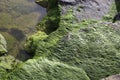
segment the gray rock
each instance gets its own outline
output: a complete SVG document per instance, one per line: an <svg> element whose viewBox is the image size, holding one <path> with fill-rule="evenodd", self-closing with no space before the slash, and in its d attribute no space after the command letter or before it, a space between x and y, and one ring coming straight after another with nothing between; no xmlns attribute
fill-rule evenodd
<svg viewBox="0 0 120 80"><path fill-rule="evenodd" d="M120 80L120 74L116 74L118 75L113 75L103 79L101 80Z"/></svg>

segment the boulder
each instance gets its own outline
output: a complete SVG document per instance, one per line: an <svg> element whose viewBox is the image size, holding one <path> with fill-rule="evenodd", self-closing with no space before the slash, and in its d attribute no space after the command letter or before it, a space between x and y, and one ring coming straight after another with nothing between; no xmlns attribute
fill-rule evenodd
<svg viewBox="0 0 120 80"><path fill-rule="evenodd" d="M38 59L36 60L35 59L27 61L25 65L21 67L20 67L13 72L9 75L7 80L90 80L85 72L85 71L80 68L74 67L58 62L51 61L47 59L42 60Z"/></svg>

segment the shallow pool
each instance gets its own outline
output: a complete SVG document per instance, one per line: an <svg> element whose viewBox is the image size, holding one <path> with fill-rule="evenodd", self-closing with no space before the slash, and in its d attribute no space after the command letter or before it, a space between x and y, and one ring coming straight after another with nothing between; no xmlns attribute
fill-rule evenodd
<svg viewBox="0 0 120 80"><path fill-rule="evenodd" d="M8 51L9 51L8 54L12 55L18 59L23 61L31 57L30 56L30 55L25 52L24 49L24 44L27 36L31 35L31 34L35 33L36 29L35 28L36 24L44 17L45 14L46 16L46 12L45 8L43 8L37 4L36 4L34 0L0 0L0 33L4 36L7 41Z"/></svg>

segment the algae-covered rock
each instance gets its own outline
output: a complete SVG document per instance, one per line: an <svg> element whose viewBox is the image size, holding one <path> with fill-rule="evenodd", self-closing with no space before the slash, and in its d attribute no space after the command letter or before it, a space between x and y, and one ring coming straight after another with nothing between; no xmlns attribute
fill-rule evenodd
<svg viewBox="0 0 120 80"><path fill-rule="evenodd" d="M30 60L26 63L25 64L25 65L19 68L14 71L8 76L8 80L90 80L87 76L85 72L82 69L74 67L58 62L50 61L46 59L44 60L36 59L38 60L32 59L34 60Z"/></svg>
<svg viewBox="0 0 120 80"><path fill-rule="evenodd" d="M112 1L112 0L109 1L107 0L61 0L63 3L56 2L59 0L48 0L48 4L49 10L47 16L39 23L37 27L39 31L35 34L29 37L26 44L26 50L31 53L34 54L34 59L29 60L22 64L12 71L6 77L7 80L99 80L111 75L120 73L120 68L119 70L120 62L120 36L119 27L115 27L111 22L107 22L104 20L98 21L98 18L102 20L103 15L107 13L111 7ZM77 1L79 2L75 5L64 4L64 1L68 2L71 1ZM104 8L103 12L99 9ZM97 11L100 14L96 14ZM91 14L86 14L87 12ZM79 18L79 13L81 13ZM97 20L92 20L92 19L96 19ZM100 13L105 12L102 14ZM77 9L80 8L80 10ZM79 11L82 10L82 12ZM94 7L97 6L99 7ZM96 15L94 16L95 13Z"/></svg>
<svg viewBox="0 0 120 80"><path fill-rule="evenodd" d="M118 32L108 24L104 23L106 21L96 21L99 19L97 18L102 19L103 15L108 13L110 8L111 3L112 5L112 0L109 3L107 0L96 1L98 0L88 0L90 1L84 0L86 1L79 2L77 5L77 7L81 8L82 11L83 9L83 14L82 12L78 12L76 6L70 5L62 5L58 3L58 6L55 8L50 9L48 13L47 18L46 17L43 23L38 25L39 30L45 31L46 29L50 29L54 27L55 26L57 26L57 28L49 33L47 37L42 41L39 42L39 44L36 45L35 56L42 57L40 58L45 57L51 60L61 62L65 64L73 66L77 66L79 68L83 68L90 78L92 80L98 80L110 75L114 74L118 74L120 72L119 67L120 62L119 59L120 59L119 52L120 35L118 30ZM56 10L54 9L59 9L60 13L59 11L56 16L60 17L59 18L59 22L58 23L54 25L53 16L55 19L54 14L52 17L49 12L53 12ZM100 8L106 8L107 10L104 9L105 12L102 14L101 15L102 11L93 6L100 4L99 7ZM40 42L45 44L42 47L40 46ZM75 13L81 13L80 17L76 17L79 16ZM100 7L100 6L104 4L102 3L100 3L105 1L104 6ZM86 14L89 10L91 13L92 14ZM49 25L50 24L49 28L45 25ZM79 18L82 21L80 22L79 23ZM100 13L100 15L96 13L96 12ZM91 19L97 19L95 20L89 20ZM92 16L95 14L96 14L96 16ZM48 23L48 18L50 23ZM80 5L84 5L83 7ZM89 16L88 18L86 17ZM50 44L52 43L53 45Z"/></svg>
<svg viewBox="0 0 120 80"><path fill-rule="evenodd" d="M54 48L49 57L49 59L54 60L61 61L64 63L75 66L80 67L82 67L86 72L90 78L92 80L98 80L103 78L106 76L114 74L118 74L120 71L119 67L120 61L119 62L120 58L119 52L120 54L119 48L120 44L120 34L115 31L108 26L104 24L97 23L95 24L96 23L89 25L89 28L87 27L82 28L79 30L72 33L72 32L68 34L60 40L55 48Z"/></svg>
<svg viewBox="0 0 120 80"><path fill-rule="evenodd" d="M2 55L6 53L7 53L7 44L5 39L0 33L0 55Z"/></svg>
<svg viewBox="0 0 120 80"><path fill-rule="evenodd" d="M0 57L0 80L6 80L6 78L9 73L10 72L14 69L15 69L18 64L22 62L18 60L16 60L13 56L8 55Z"/></svg>
<svg viewBox="0 0 120 80"><path fill-rule="evenodd" d="M17 60L12 56L8 55L0 57L0 67L4 67L2 68L10 70L13 69L17 66L17 64L22 62L18 60Z"/></svg>
<svg viewBox="0 0 120 80"><path fill-rule="evenodd" d="M39 47L40 45L42 47L43 44L42 41L47 37L49 36L45 33L41 31L38 31L38 32L29 37L28 36L27 43L25 45L26 51L28 51L28 53L32 53L33 56L34 54L34 53L37 47L37 44L39 44ZM42 45L41 45L40 44L39 42L41 41Z"/></svg>
<svg viewBox="0 0 120 80"><path fill-rule="evenodd" d="M0 80L5 80L6 78L7 73L6 69L5 69L2 67L0 67Z"/></svg>

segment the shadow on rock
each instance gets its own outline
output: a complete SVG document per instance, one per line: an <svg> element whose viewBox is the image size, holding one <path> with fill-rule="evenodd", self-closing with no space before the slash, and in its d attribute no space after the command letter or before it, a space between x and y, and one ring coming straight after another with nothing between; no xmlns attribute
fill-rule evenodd
<svg viewBox="0 0 120 80"><path fill-rule="evenodd" d="M115 1L117 12L120 12L120 0L115 0Z"/></svg>
<svg viewBox="0 0 120 80"><path fill-rule="evenodd" d="M24 33L20 30L16 28L11 28L9 31L9 33L19 41L21 41L25 39L25 37Z"/></svg>
<svg viewBox="0 0 120 80"><path fill-rule="evenodd" d="M26 61L26 60L31 58L34 57L25 51L26 50L21 49L20 48L19 53L16 57L18 60L22 61Z"/></svg>

